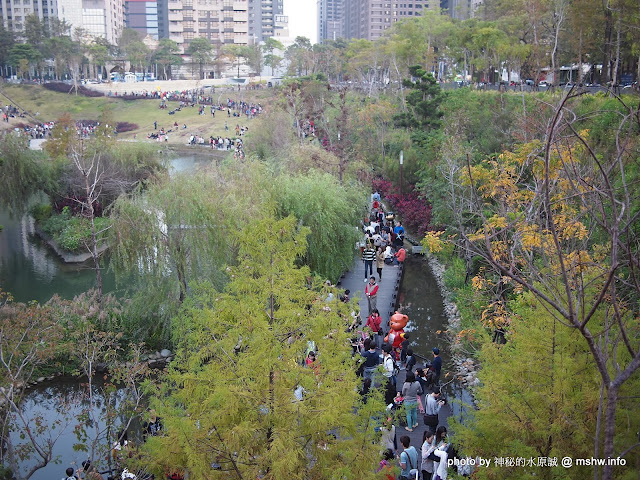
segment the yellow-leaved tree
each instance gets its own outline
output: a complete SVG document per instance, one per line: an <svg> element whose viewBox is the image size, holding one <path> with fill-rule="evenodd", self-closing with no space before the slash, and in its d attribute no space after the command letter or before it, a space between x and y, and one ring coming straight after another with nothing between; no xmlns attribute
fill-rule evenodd
<svg viewBox="0 0 640 480"><path fill-rule="evenodd" d="M572 341L579 341L589 355L573 356L571 361L582 362L599 374L600 394L590 435L583 439L592 443L592 456L605 459L623 457L639 446L637 434L640 424L638 415L629 414L630 403L638 394L637 372L640 367L640 326L638 304L640 297L638 216L640 212L638 157L639 149L637 133L640 126L637 106L610 102L608 112L590 112L581 118L576 109L585 107L574 102L575 95L568 91L562 98L548 121L544 140L523 144L495 158L474 165L468 161L459 178L464 188L462 201L468 210L466 225L480 226L471 230L454 226L456 244L471 256L480 257L488 268L473 281L476 288L487 288L493 283L495 301L484 311L483 322L509 336L518 331L510 317L507 297L523 291L529 292L555 328L565 328L574 333ZM607 133L615 138L612 142L590 137L581 120L599 115L608 122ZM563 444L563 432L552 428L555 423L549 419L548 450ZM603 468L594 467L594 478L612 479L616 462L604 462ZM434 251L442 247L442 240L431 233L423 243ZM584 414L589 413L590 403L585 393ZM504 414L513 418L520 413L515 410ZM541 344L547 343L549 338L537 338Z"/></svg>

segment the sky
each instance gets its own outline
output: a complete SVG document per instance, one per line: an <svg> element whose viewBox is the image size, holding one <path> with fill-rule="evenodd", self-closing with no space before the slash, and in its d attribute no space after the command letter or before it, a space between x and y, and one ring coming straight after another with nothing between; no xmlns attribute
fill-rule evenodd
<svg viewBox="0 0 640 480"><path fill-rule="evenodd" d="M312 44L317 43L317 9L316 0L284 0L284 14L288 16L290 37L293 39L298 36L304 36L310 39Z"/></svg>

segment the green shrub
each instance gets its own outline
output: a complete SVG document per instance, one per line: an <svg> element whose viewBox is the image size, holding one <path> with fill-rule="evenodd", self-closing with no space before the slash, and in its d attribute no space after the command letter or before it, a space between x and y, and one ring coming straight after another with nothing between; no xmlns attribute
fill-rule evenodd
<svg viewBox="0 0 640 480"><path fill-rule="evenodd" d="M453 257L451 262L448 265L443 277L445 285L451 292L455 294L456 290L461 289L465 287L466 269L464 260L458 257Z"/></svg>
<svg viewBox="0 0 640 480"><path fill-rule="evenodd" d="M61 213L52 215L44 221L42 222L41 227L44 232L54 237L62 232L66 227L67 223L71 217L67 206Z"/></svg>
<svg viewBox="0 0 640 480"><path fill-rule="evenodd" d="M32 206L29 212L33 217L37 223L41 224L51 216L53 211L51 204L38 204L33 206Z"/></svg>
<svg viewBox="0 0 640 480"><path fill-rule="evenodd" d="M91 224L88 218L76 216L71 216L67 206L60 215L52 215L42 223L42 228L44 232L52 236L55 242L63 249L70 252L75 252L84 251L91 242ZM99 217L94 220L99 243L102 243L106 237L104 230L109 226L109 218Z"/></svg>
<svg viewBox="0 0 640 480"><path fill-rule="evenodd" d="M77 251L86 244L90 237L91 232L89 223L78 217L73 217L67 221L65 226L61 232L55 237L57 243L65 250L73 252Z"/></svg>

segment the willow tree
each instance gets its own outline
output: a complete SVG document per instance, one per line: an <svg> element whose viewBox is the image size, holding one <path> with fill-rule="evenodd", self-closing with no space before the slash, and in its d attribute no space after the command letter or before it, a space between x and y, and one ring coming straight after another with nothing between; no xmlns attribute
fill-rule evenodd
<svg viewBox="0 0 640 480"><path fill-rule="evenodd" d="M377 395L361 406L345 327L350 307L337 300L326 302L327 290L309 284L310 270L296 265L306 250L307 228L298 226L294 217L277 220L268 217L249 225L238 236L238 266L228 268L231 279L222 293L204 287L186 303L174 326L180 348L154 404L164 423L164 436L150 438L144 449L148 466L160 475L169 470L187 473L191 478L226 479L317 479L324 478L359 479L371 476L379 452L372 418L382 414L385 405ZM308 368L303 361L311 344L317 353L317 363ZM354 409L360 407L360 415L354 415Z"/></svg>
<svg viewBox="0 0 640 480"><path fill-rule="evenodd" d="M367 199L361 189L351 185L342 185L332 175L311 171L307 176L283 176L277 183L275 194L280 216L295 215L302 224L310 228L307 251L304 256L305 262L314 272L335 282L342 273L350 268L353 263L355 245L361 238L357 227L366 212Z"/></svg>
<svg viewBox="0 0 640 480"><path fill-rule="evenodd" d="M0 136L0 205L7 207L10 213L23 213L27 208L32 195L41 190L49 192L56 188L56 164L50 161L41 153L29 149L28 143L25 139L8 132Z"/></svg>
<svg viewBox="0 0 640 480"><path fill-rule="evenodd" d="M143 293L139 298L141 315L146 316L162 312L165 321L186 298L192 282L207 279L220 288L226 279L222 267L234 259L233 233L241 229L244 222L268 210L269 190L262 167L258 164L247 163L222 170L204 169L197 175L190 174L158 177L149 181L147 190L118 198L111 216L113 223L111 232L112 264L120 281L131 276ZM165 323L152 319L150 326L159 335ZM131 329L142 327L131 324Z"/></svg>

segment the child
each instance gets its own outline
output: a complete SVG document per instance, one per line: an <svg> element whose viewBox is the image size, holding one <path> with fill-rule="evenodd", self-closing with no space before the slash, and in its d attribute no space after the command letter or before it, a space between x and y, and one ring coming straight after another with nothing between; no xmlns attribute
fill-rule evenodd
<svg viewBox="0 0 640 480"><path fill-rule="evenodd" d="M415 365L416 363L416 359L413 355L413 350L411 349L407 349L407 355L405 361L405 367L407 371L412 371L412 369Z"/></svg>
<svg viewBox="0 0 640 480"><path fill-rule="evenodd" d="M383 472L388 480L395 480L395 469L393 463L394 453L391 449L387 449L384 453L384 458L379 462L379 467L375 472Z"/></svg>
<svg viewBox="0 0 640 480"><path fill-rule="evenodd" d="M70 467L68 468L67 468L65 472L66 474L66 479L64 480L78 480L78 478L75 474L74 476L74 469Z"/></svg>

